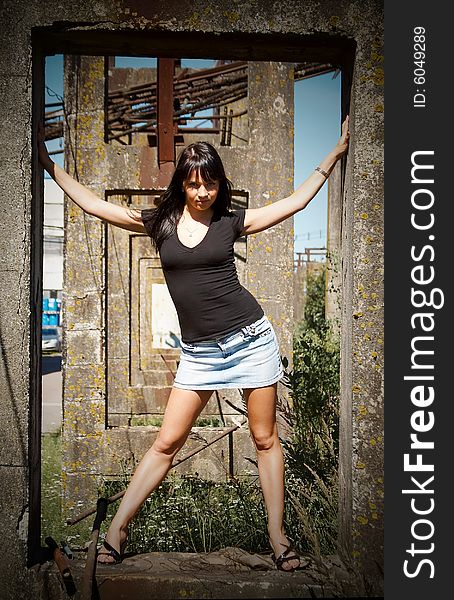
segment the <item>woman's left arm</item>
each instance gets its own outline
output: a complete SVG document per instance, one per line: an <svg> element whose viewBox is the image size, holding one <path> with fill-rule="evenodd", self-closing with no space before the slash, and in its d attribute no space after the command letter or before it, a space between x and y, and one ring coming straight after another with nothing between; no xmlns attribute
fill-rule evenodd
<svg viewBox="0 0 454 600"><path fill-rule="evenodd" d="M244 226L242 234L247 235L262 231L281 222L307 206L321 188L331 173L336 163L348 150L349 136L349 119L348 115L342 125L342 130L341 135L335 147L323 160L316 169L290 196L265 206L254 209L246 209L245 214Z"/></svg>

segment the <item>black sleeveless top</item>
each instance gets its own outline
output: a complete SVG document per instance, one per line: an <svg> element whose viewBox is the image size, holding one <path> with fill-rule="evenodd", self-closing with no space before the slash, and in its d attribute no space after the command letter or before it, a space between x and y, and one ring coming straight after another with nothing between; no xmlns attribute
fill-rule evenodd
<svg viewBox="0 0 454 600"><path fill-rule="evenodd" d="M251 293L240 284L236 270L233 246L235 241L241 234L244 224L245 210L241 209L221 214L214 213L206 235L199 244L192 248L185 246L179 239L176 231L162 243L159 252L166 282L178 315L183 343L193 343L220 338L255 321L263 316L263 310ZM145 229L149 234L150 218L155 209L142 209L141 214Z"/></svg>

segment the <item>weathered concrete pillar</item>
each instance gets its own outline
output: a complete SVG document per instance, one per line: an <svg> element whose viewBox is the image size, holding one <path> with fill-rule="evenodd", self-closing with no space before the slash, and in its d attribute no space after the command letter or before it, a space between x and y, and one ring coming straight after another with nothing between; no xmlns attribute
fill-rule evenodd
<svg viewBox="0 0 454 600"><path fill-rule="evenodd" d="M294 89L293 66L288 63L263 61L248 63L248 145L235 148L220 148L220 153L225 165L228 176L232 178L236 187L246 191L250 209L269 204L293 193L293 165L294 119L293 107ZM281 354L287 358L291 368L293 343L293 217L265 231L247 236L247 260L245 285L258 300L274 327L278 338ZM285 402L289 401L288 389L279 382L278 395ZM287 435L286 424L280 419L280 432L282 436Z"/></svg>
<svg viewBox="0 0 454 600"><path fill-rule="evenodd" d="M2 142L0 146L0 422L0 528L4 552L0 564L0 599L5 600L20 600L32 597L36 591L33 587L33 576L26 567L36 561L36 547L39 542L39 512L41 405L40 384L40 331L35 328L36 319L41 319L42 251L40 241L42 234L43 209L32 211L33 191L38 196L43 187L40 175L32 181L32 124L33 90L36 110L41 108L36 96L43 81L37 81L34 90L31 85L32 61L29 31L34 18L28 14L16 15L15 5L1 3L0 10L0 108L2 123ZM38 73L42 65L41 58L37 57L36 66Z"/></svg>
<svg viewBox="0 0 454 600"><path fill-rule="evenodd" d="M104 224L98 219L87 214L72 201L65 196L65 244L64 283L62 307L64 340L64 354L62 358L64 415L62 426L63 438L63 462L62 471L63 493L63 513L66 519L77 506L86 506L93 498L93 475L99 473L99 460L103 453L106 403L104 320ZM104 57L91 57L65 56L65 100L68 118L65 130L65 161L68 172L103 199L106 185L106 173L104 141Z"/></svg>
<svg viewBox="0 0 454 600"><path fill-rule="evenodd" d="M265 62L250 63L248 88L249 100L250 156L253 186L251 190L250 207L254 208L268 204L286 197L293 192L294 91L293 65L287 63ZM248 287L261 304L276 330L280 343L281 353L292 363L293 329L293 249L294 239L293 216L268 230L248 236Z"/></svg>
<svg viewBox="0 0 454 600"><path fill-rule="evenodd" d="M373 35L368 39L361 36L357 50L352 84L350 112L351 120L351 145L347 162L342 222L342 303L341 356L340 455L339 491L340 495L340 547L345 557L352 559L357 569L368 581L375 594L381 593L380 584L383 567L384 518L383 441L383 172L383 85L382 24L377 24Z"/></svg>

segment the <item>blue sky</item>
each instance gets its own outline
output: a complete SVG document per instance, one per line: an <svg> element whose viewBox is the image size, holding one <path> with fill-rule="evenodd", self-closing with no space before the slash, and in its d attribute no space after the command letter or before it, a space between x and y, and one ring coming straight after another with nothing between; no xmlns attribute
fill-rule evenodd
<svg viewBox="0 0 454 600"><path fill-rule="evenodd" d="M336 143L340 133L340 89L341 77L333 78L332 73L295 82L295 153L294 186L298 187ZM327 183L306 208L294 216L295 242L295 252L302 252L305 247L320 247L326 245L327 207ZM46 57L46 86L61 96L63 95L63 55ZM135 66L151 66L155 64L155 59L131 57L116 57L116 66L122 67ZM182 66L202 67L208 65L207 61L198 60L182 61ZM45 102L56 102L57 98L46 89ZM61 147L61 142L53 141L47 144L50 151ZM63 158L63 154L57 154L52 158L61 165Z"/></svg>

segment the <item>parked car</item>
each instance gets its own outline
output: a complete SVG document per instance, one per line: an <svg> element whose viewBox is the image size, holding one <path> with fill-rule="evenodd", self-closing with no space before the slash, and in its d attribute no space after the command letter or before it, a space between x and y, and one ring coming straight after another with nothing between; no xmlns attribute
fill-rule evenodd
<svg viewBox="0 0 454 600"><path fill-rule="evenodd" d="M61 352L61 335L59 331L56 327L42 327L42 351L57 352Z"/></svg>

